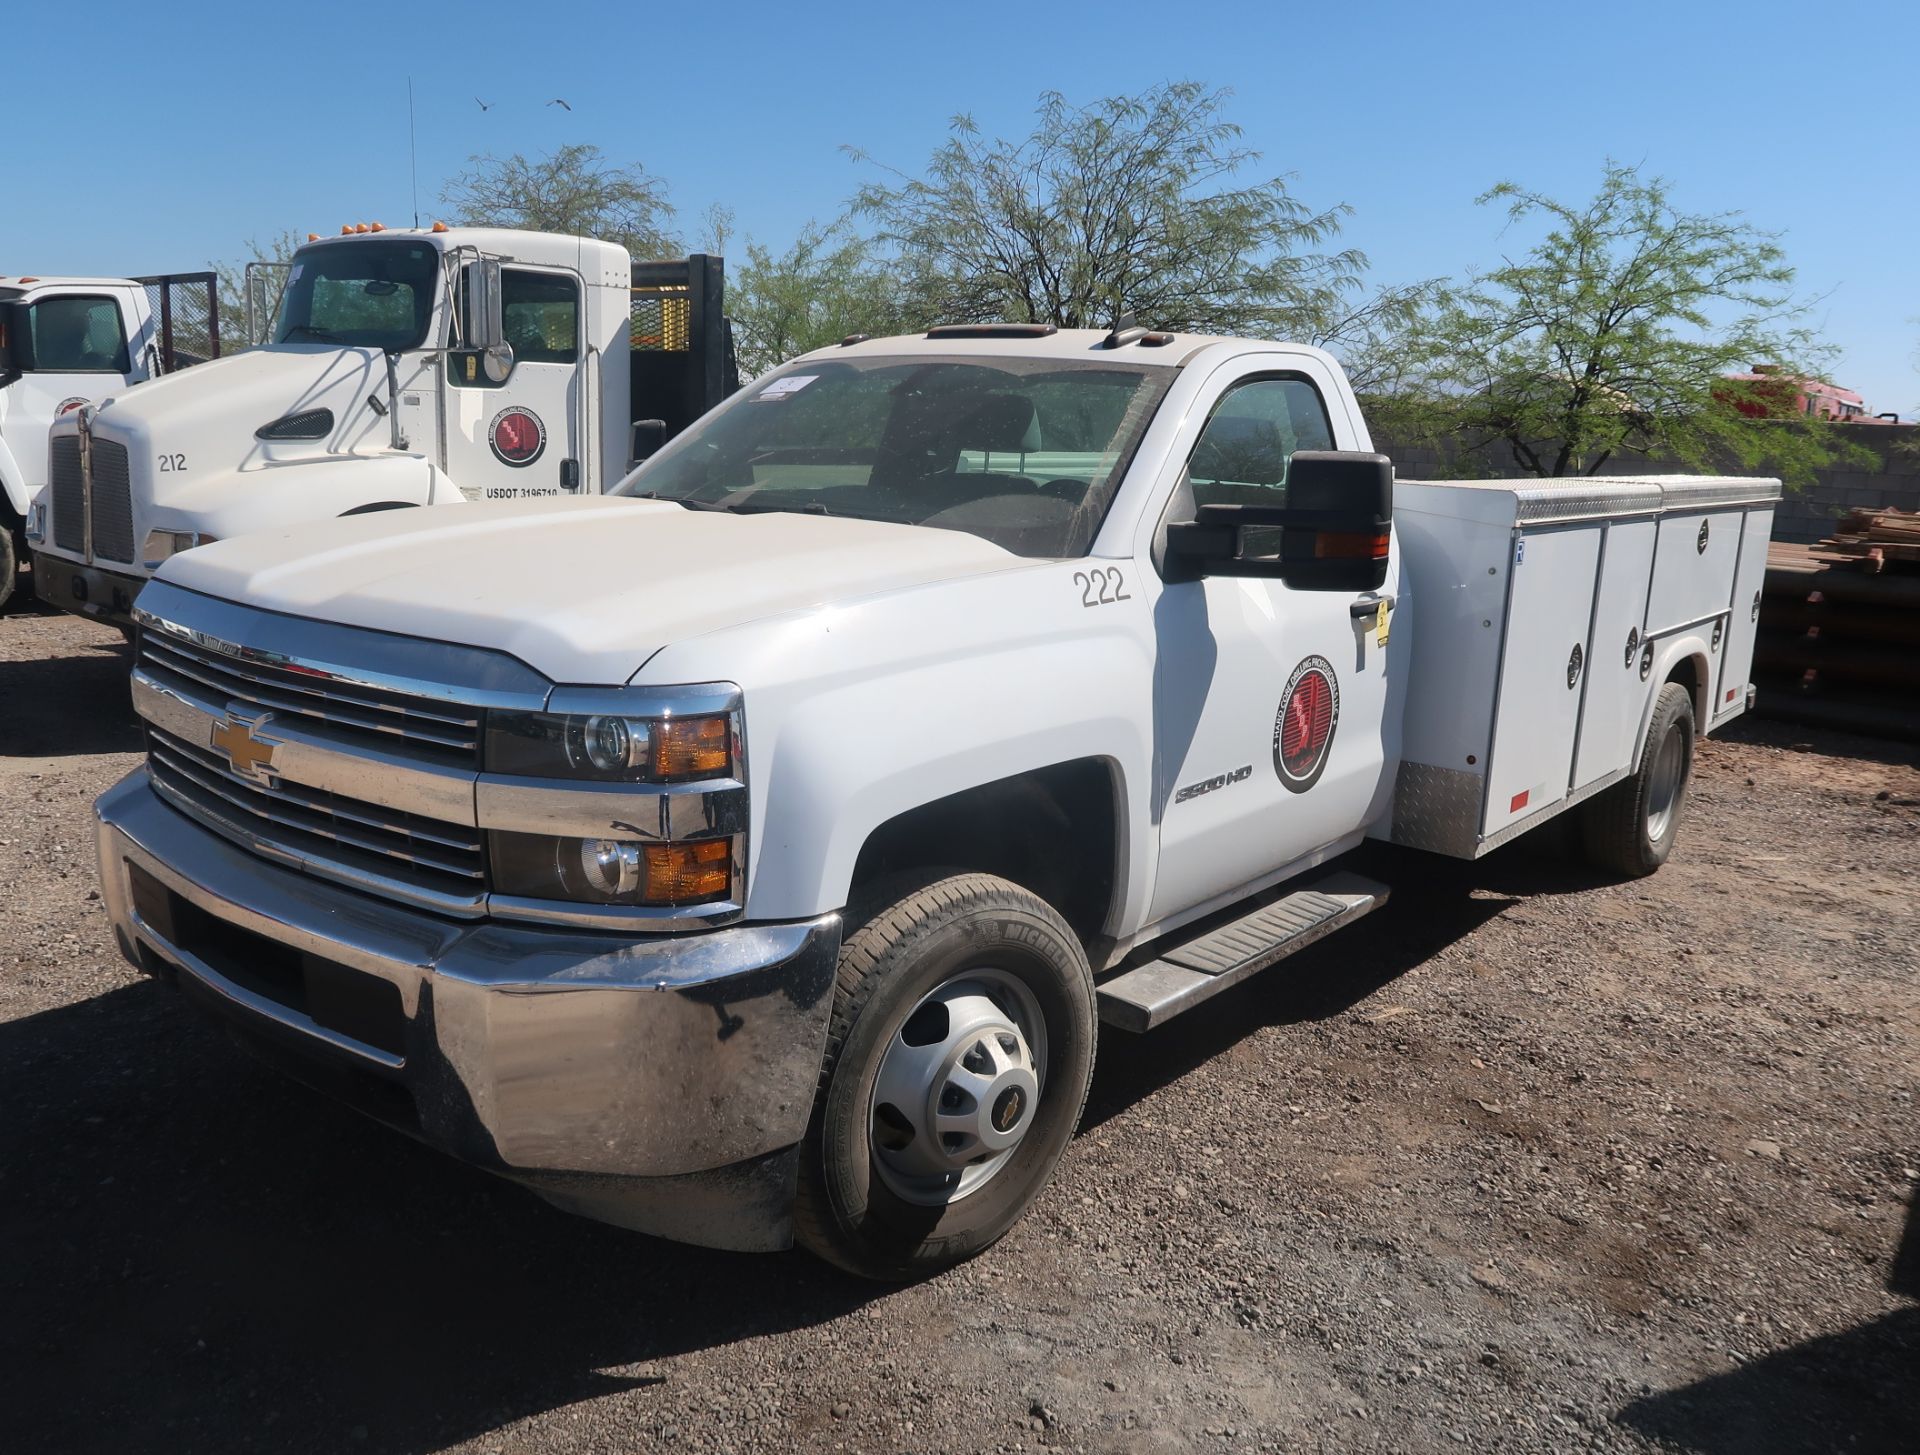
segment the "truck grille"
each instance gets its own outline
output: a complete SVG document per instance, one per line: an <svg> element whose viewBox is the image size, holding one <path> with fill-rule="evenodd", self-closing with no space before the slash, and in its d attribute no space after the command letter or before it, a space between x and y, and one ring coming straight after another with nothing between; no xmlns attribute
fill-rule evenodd
<svg viewBox="0 0 1920 1455"><path fill-rule="evenodd" d="M278 780L263 785L235 774L219 756L148 724L148 772L157 789L190 816L264 846L408 884L427 891L477 903L486 888L481 831Z"/></svg>
<svg viewBox="0 0 1920 1455"><path fill-rule="evenodd" d="M95 437L92 446L92 515L93 549L95 556L116 562L131 564L134 558L134 536L128 455L125 445Z"/></svg>
<svg viewBox="0 0 1920 1455"><path fill-rule="evenodd" d="M92 556L130 565L134 558L134 533L128 455L125 445L96 438L92 444L92 484L85 479L78 437L63 436L52 441L49 458L54 544L61 550L83 554L87 551L86 530L87 495L92 492Z"/></svg>
<svg viewBox="0 0 1920 1455"><path fill-rule="evenodd" d="M70 435L52 440L50 454L50 478L52 501L52 528L54 543L60 550L78 553L84 551L84 489L78 440Z"/></svg>
<svg viewBox="0 0 1920 1455"><path fill-rule="evenodd" d="M375 688L314 672L226 654L148 626L140 635L139 666L158 682L247 710L269 711L324 730L328 739L344 746L400 752L437 765L477 769L480 755L481 724L478 710L406 693Z"/></svg>

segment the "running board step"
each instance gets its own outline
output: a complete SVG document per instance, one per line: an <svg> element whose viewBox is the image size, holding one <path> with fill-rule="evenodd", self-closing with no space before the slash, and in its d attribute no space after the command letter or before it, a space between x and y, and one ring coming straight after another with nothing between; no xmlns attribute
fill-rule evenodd
<svg viewBox="0 0 1920 1455"><path fill-rule="evenodd" d="M1386 903L1389 887L1353 874L1337 873L1163 953L1158 957L1096 987L1101 1020L1129 1031L1147 1031L1304 948Z"/></svg>

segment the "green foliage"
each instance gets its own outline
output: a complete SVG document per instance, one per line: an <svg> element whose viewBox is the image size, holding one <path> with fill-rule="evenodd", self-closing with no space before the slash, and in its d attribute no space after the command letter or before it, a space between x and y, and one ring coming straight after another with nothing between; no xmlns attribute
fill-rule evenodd
<svg viewBox="0 0 1920 1455"><path fill-rule="evenodd" d="M877 260L874 241L855 235L845 218L825 228L809 221L792 247L777 255L761 244L748 242L743 262L730 272L726 310L733 322L736 351L743 376L751 377L797 355L858 333L876 336L925 327L930 320L910 316L904 308L898 278Z"/></svg>
<svg viewBox="0 0 1920 1455"><path fill-rule="evenodd" d="M1732 215L1679 212L1663 179L1643 179L1633 167L1609 164L1596 196L1577 207L1504 182L1478 200L1505 203L1510 226L1546 225L1546 232L1522 257L1434 297L1401 341L1404 370L1374 405L1376 431L1478 450L1502 445L1522 472L1543 477L1598 473L1618 451L1633 451L1700 468L1770 468L1794 483L1859 450L1822 421L1756 418L1740 408L1766 409L1767 390L1726 378L1766 362L1788 377L1820 378L1827 353L1802 323L1806 309L1792 297L1793 274L1776 239Z"/></svg>
<svg viewBox="0 0 1920 1455"><path fill-rule="evenodd" d="M1075 108L1056 92L1042 95L1032 133L1020 140L985 139L969 116L954 119L949 140L932 154L922 177L885 167L891 181L868 184L855 196L855 213L873 222L901 278L909 317L950 321L1040 321L1064 327L1106 327L1123 309L1160 328L1318 339L1348 311L1366 261L1357 251L1323 251L1339 234L1347 207L1313 210L1292 195L1285 176L1239 181L1260 159L1222 114L1228 93L1181 81Z"/></svg>
<svg viewBox="0 0 1920 1455"><path fill-rule="evenodd" d="M681 249L669 228L675 210L667 199L665 184L636 165L615 168L596 145L572 144L542 157L474 155L467 169L448 181L439 195L459 225L509 227L589 237L618 243L639 259L673 256Z"/></svg>
<svg viewBox="0 0 1920 1455"><path fill-rule="evenodd" d="M235 353L263 341L271 326L285 279L284 270L275 269L256 274L254 337L247 335L247 263L285 263L300 244L295 232L283 229L264 244L257 238L249 239L245 245L247 256L237 261L209 262L208 266L217 274L222 353Z"/></svg>

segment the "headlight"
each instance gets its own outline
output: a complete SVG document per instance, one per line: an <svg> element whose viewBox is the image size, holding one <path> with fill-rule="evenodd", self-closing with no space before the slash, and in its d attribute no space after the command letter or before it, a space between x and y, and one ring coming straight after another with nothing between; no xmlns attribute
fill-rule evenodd
<svg viewBox="0 0 1920 1455"><path fill-rule="evenodd" d="M214 542L217 538L209 534L193 531L154 530L149 532L142 555L143 564L148 570L156 569L172 556L201 545Z"/></svg>
<svg viewBox="0 0 1920 1455"><path fill-rule="evenodd" d="M738 760L737 723L732 714L648 717L620 714L501 713L489 716L485 762L489 772L518 775L634 782L672 783L734 776Z"/></svg>
<svg viewBox="0 0 1920 1455"><path fill-rule="evenodd" d="M594 904L652 907L675 907L724 902L734 897L736 840L731 837L675 843L564 837L497 831L490 835L494 884L501 894L542 899L565 899Z"/></svg>
<svg viewBox="0 0 1920 1455"><path fill-rule="evenodd" d="M47 508L45 502L35 501L30 506L26 532L29 541L36 544L44 542L46 535L46 520Z"/></svg>

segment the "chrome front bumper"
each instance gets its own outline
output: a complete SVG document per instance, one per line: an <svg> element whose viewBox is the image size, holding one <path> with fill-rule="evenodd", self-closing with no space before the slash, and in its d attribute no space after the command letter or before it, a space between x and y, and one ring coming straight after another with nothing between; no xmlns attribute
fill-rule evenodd
<svg viewBox="0 0 1920 1455"><path fill-rule="evenodd" d="M524 1183L555 1204L610 1222L709 1246L767 1250L788 1244L796 1150L810 1116L831 1007L839 916L662 938L455 921L396 905L265 862L195 824L157 798L140 768L95 803L102 891L122 952L148 972L170 978L237 1024L245 1040L290 1073L451 1154Z"/></svg>

